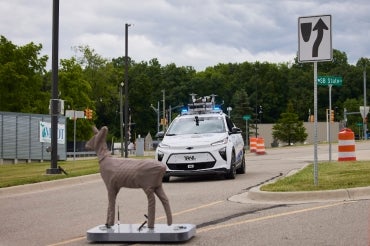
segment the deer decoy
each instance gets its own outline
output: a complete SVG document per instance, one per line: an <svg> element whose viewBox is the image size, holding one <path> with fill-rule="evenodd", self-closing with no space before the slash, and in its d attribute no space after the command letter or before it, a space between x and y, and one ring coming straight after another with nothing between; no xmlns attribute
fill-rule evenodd
<svg viewBox="0 0 370 246"><path fill-rule="evenodd" d="M142 188L146 195L148 200L148 228L154 228L155 222L155 193L161 201L165 211L168 225L172 225L172 215L168 198L167 197L162 186L162 180L166 170L165 165L160 162L153 159L146 159L118 158L112 157L106 143L106 137L109 129L104 125L99 131L94 125L93 129L94 135L86 144L86 148L93 150L96 152L99 162L101 176L106 186L108 194L108 208L106 222L106 227L108 228L114 225L115 213L115 206L117 194L122 187L133 188Z"/></svg>

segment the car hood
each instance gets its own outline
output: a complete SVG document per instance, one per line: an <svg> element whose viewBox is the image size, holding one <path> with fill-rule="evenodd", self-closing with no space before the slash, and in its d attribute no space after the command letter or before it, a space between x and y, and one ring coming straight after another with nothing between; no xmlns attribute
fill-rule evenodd
<svg viewBox="0 0 370 246"><path fill-rule="evenodd" d="M166 136L161 143L167 145L172 148L183 147L193 147L208 146L215 142L220 141L227 137L229 135L226 133L207 133L203 134L190 134L184 135Z"/></svg>

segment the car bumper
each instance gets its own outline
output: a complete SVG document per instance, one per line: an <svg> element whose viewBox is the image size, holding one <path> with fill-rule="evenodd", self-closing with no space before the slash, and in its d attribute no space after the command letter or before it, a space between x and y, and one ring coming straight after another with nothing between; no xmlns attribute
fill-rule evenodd
<svg viewBox="0 0 370 246"><path fill-rule="evenodd" d="M195 170L191 170L173 171L168 171L167 169L166 174L168 176L175 176L179 177L192 176L194 176L211 175L224 174L228 172L229 171L225 168L220 168L218 169L211 169Z"/></svg>

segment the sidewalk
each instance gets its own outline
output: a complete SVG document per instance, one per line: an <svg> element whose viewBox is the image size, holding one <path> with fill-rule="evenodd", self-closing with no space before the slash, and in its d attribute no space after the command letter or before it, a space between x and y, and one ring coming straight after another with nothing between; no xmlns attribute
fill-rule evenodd
<svg viewBox="0 0 370 246"><path fill-rule="evenodd" d="M346 201L366 199L370 199L370 187L361 187L357 188L345 189L322 191L296 192L271 192L261 191L259 187L255 187L247 192L233 196L227 200L240 203L277 203L281 204L302 203L312 202L335 201Z"/></svg>

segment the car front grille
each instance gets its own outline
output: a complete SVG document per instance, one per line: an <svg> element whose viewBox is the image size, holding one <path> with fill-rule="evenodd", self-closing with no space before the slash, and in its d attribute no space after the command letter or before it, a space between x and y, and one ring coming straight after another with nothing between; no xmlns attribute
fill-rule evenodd
<svg viewBox="0 0 370 246"><path fill-rule="evenodd" d="M214 161L210 161L212 162L193 163L195 164L184 163L168 164L167 165L170 170L195 170L212 168L214 167L216 162Z"/></svg>

